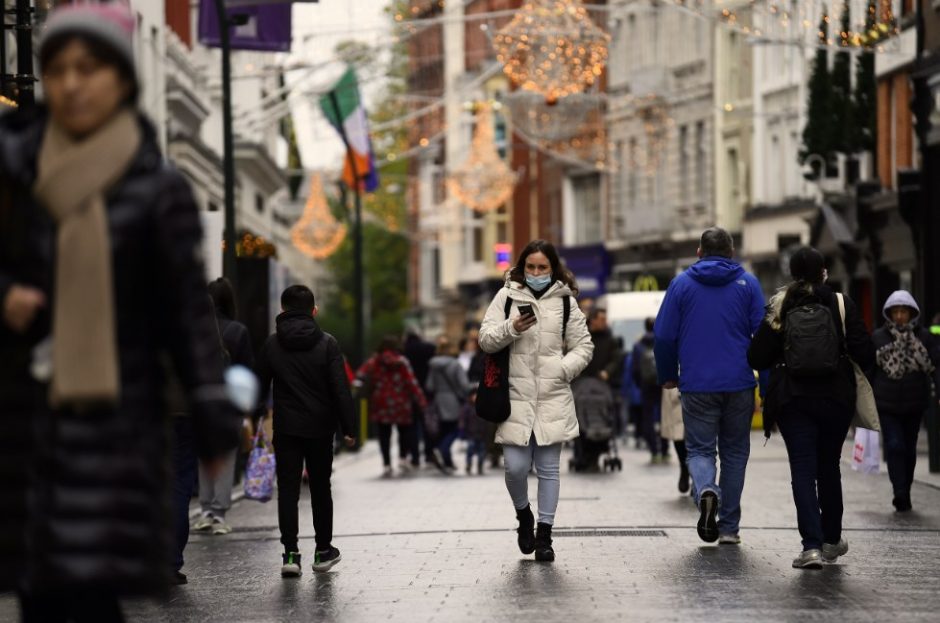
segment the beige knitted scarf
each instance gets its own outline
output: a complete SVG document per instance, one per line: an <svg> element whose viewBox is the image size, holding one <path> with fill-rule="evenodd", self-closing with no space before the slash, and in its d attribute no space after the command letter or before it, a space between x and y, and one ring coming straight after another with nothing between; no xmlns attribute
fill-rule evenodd
<svg viewBox="0 0 940 623"><path fill-rule="evenodd" d="M53 373L49 400L54 407L68 406L81 408L96 405L114 405L118 402L120 385L112 270L112 254L105 198L107 192L126 172L139 148L141 137L135 113L125 108L93 135L78 141L74 140L51 120L47 125L38 159L38 178L34 188L34 196L49 212L57 224L53 325Z"/></svg>

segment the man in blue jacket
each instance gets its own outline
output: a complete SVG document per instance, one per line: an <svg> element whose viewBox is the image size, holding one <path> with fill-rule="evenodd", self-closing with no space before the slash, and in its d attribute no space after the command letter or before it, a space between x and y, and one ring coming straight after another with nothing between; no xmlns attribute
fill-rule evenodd
<svg viewBox="0 0 940 623"><path fill-rule="evenodd" d="M698 251L699 261L673 280L668 289L655 324L655 353L659 382L667 389L680 388L690 470L700 511L698 534L706 543L739 544L740 502L750 447L750 426L754 408L755 377L745 358L748 347L764 316L764 298L759 282L732 259L734 253L732 237L724 230L714 226L703 233ZM716 455L721 456L720 486L717 482Z"/></svg>

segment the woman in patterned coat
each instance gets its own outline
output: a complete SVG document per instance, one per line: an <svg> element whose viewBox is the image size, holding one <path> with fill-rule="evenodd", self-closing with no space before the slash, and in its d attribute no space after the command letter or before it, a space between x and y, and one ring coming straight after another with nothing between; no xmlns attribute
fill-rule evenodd
<svg viewBox="0 0 940 623"><path fill-rule="evenodd" d="M393 424L398 430L400 469L404 473L411 469L411 465L406 459L414 444L414 433L412 416L413 404L417 403L423 411L427 405L425 397L407 359L402 355L400 341L396 336L388 336L381 342L378 352L360 367L357 377L363 385L370 388L369 397L369 419L378 425L379 437L383 460L385 478L392 476L390 443Z"/></svg>

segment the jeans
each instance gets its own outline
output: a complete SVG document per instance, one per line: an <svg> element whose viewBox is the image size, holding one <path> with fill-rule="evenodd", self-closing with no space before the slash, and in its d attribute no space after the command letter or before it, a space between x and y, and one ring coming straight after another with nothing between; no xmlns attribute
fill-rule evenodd
<svg viewBox="0 0 940 623"><path fill-rule="evenodd" d="M175 535L174 570L179 571L184 565L183 553L188 541L190 531L189 524L189 505L196 484L197 474L197 461L195 451L192 421L190 417L175 417L173 422L174 426L174 433L172 449L172 455L174 474L172 489L174 531Z"/></svg>
<svg viewBox="0 0 940 623"><path fill-rule="evenodd" d="M418 455L417 448L417 441L414 427L410 425L396 425L398 430L398 436L399 456L400 460L405 461L410 454L414 465L418 464L417 459ZM391 466L391 444L392 424L379 423L378 428L380 447L383 459L383 465L387 467Z"/></svg>
<svg viewBox="0 0 940 623"><path fill-rule="evenodd" d="M741 515L740 503L745 477L745 472L750 450L750 426L754 410L754 390L726 393L683 393L681 397L689 470L694 483L696 503L700 502L702 492L711 491L719 498L718 525L720 534L738 534ZM721 461L720 481L716 483L717 478L716 455Z"/></svg>
<svg viewBox="0 0 940 623"><path fill-rule="evenodd" d="M442 455L445 467L455 467L453 460L451 449L453 444L459 436L458 421L440 421L439 441L437 446Z"/></svg>
<svg viewBox="0 0 940 623"><path fill-rule="evenodd" d="M502 445L505 464L505 482L516 510L521 510L529 506L528 489L528 474L534 463L538 479L538 522L553 525L559 497L560 488L559 473L560 467L561 443L547 446L538 446L533 435L528 446Z"/></svg>
<svg viewBox="0 0 940 623"><path fill-rule="evenodd" d="M275 452L278 494L278 523L285 552L298 552L298 507L304 462L307 468L317 551L327 551L331 546L333 527L333 503L331 494L332 450L332 437L318 439L304 438L275 433L273 444Z"/></svg>
<svg viewBox="0 0 940 623"><path fill-rule="evenodd" d="M917 454L917 442L923 413L897 414L881 413L880 418L885 458L895 497L909 498L911 487L913 483Z"/></svg>
<svg viewBox="0 0 940 623"><path fill-rule="evenodd" d="M821 548L824 543L836 544L841 540L843 508L840 462L842 448L852 420L852 410L837 402L820 398L796 397L782 407L778 420L778 426L786 444L790 465L793 496L796 507L798 524L804 551Z"/></svg>
<svg viewBox="0 0 940 623"><path fill-rule="evenodd" d="M225 461L219 473L215 478L211 478L203 466L199 466L199 497L201 509L204 513L209 513L223 520L232 503L232 490L234 482L236 457L238 453L237 448L225 456Z"/></svg>

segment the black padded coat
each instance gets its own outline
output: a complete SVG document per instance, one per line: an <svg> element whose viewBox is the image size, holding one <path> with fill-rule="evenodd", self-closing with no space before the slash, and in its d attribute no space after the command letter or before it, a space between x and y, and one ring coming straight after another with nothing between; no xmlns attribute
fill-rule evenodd
<svg viewBox="0 0 940 623"><path fill-rule="evenodd" d="M52 411L47 401L48 387L34 380L28 371L33 347L49 334L52 315L56 226L44 208L37 204L30 191L36 178L37 156L47 119L45 110L39 108L0 115L0 302L14 283L42 289L49 303L24 335L12 333L0 318L0 481L5 485L0 500L0 589L54 595L67 591L102 590L121 594L152 593L167 586L171 568L172 537L169 518L169 421L164 404L164 370L173 369L190 399L198 450L202 457L215 456L237 445L240 420L224 396L221 348L203 272L200 220L187 182L163 162L152 126L141 117L142 144L127 173L106 195L112 256L120 377L120 401L117 407L78 414L68 409Z"/></svg>

